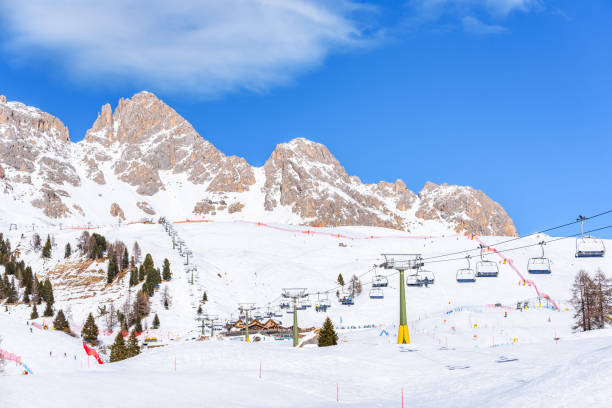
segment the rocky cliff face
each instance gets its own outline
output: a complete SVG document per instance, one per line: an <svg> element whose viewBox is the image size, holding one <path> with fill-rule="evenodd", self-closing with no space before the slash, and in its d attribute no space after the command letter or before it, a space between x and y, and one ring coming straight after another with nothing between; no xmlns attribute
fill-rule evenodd
<svg viewBox="0 0 612 408"><path fill-rule="evenodd" d="M517 232L512 220L501 206L489 198L481 191L468 187L450 186L446 184L438 185L428 182L419 193L420 203L415 216L427 220L442 220L455 226L455 232L461 232L465 231L480 235L499 235L516 236Z"/></svg>
<svg viewBox="0 0 612 408"><path fill-rule="evenodd" d="M115 111L111 114L111 107L107 104L102 107L97 119L85 137L84 148L86 152L84 160L89 170L90 177L100 184L104 183L104 174L100 175L99 162L110 161L116 157L112 164L114 175L123 181L137 188L137 192L142 195L150 196L166 188L160 172L170 172L174 174L185 174L190 182L197 185L206 184L209 191L222 192L245 192L255 181L252 169L243 158L226 156L199 135L188 122L150 92L142 92L129 99L121 99ZM111 155L105 154L105 150L115 153Z"/></svg>
<svg viewBox="0 0 612 408"><path fill-rule="evenodd" d="M297 139L277 146L262 169L253 168L242 158L225 155L200 136L190 124L175 111L151 93L141 92L128 99L121 99L114 112L109 104L102 106L98 117L81 142L71 143L66 128L59 119L41 111L0 97L0 176L5 194L30 205L51 219L66 218L99 222L171 214L183 219L191 216L264 218L287 223L287 214L292 214L291 221L324 226L357 225L379 226L410 231L426 222L433 222L458 232L498 235L516 235L514 224L500 205L488 198L483 192L467 187L427 184L417 196L402 181L365 184L357 177L350 176L325 146L305 139Z"/></svg>
<svg viewBox="0 0 612 408"><path fill-rule="evenodd" d="M315 225L373 225L399 229L403 229L404 223L400 215L396 214L398 205L406 210L409 208L409 193L399 180L398 190L386 183L374 186L363 185L358 178L349 176L345 170L325 146L303 139L295 139L289 143L278 145L264 166L265 174L265 183L263 189L265 194L264 209L271 212L279 206L290 206L293 212ZM389 204L388 200L397 202L395 206Z"/></svg>

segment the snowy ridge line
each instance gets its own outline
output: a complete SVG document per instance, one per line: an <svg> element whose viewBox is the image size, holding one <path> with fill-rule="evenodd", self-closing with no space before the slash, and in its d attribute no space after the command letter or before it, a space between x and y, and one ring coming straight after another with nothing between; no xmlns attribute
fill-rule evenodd
<svg viewBox="0 0 612 408"><path fill-rule="evenodd" d="M509 264L509 265L521 279L521 282L530 286L533 286L538 296L546 299L551 302L557 311L561 311L556 303L548 294L540 292L537 286L534 281L526 279L522 274L516 267L511 259L506 257L499 251L495 248L491 247L494 253L495 253L501 258ZM473 238L479 243L484 246L490 247L482 241L478 236L474 235L473 234Z"/></svg>
<svg viewBox="0 0 612 408"><path fill-rule="evenodd" d="M319 226L303 227L307 229L294 229L281 227L268 224L262 222L258 222L242 220L238 220L233 222L250 224L285 232L300 233L310 235L321 235L354 240L381 239L390 238L397 239L395 238L406 239L424 239L433 238L433 235L428 236L416 235L382 235L378 236L374 235L357 237L344 234L337 234L329 232L317 231L311 230L307 228L323 228ZM447 237L451 237L454 235L450 235Z"/></svg>

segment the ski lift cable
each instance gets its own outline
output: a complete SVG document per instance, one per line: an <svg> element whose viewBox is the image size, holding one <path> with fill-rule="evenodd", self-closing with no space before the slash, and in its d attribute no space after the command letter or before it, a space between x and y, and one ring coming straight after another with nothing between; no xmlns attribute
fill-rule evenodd
<svg viewBox="0 0 612 408"><path fill-rule="evenodd" d="M523 236L514 238L494 244L496 246L526 238L530 236L555 230L581 222L581 218L579 218L575 221ZM546 241L541 241L537 243L507 249L497 252L509 252L517 250L554 242L582 235L581 233L579 233L557 238ZM429 257L421 258L421 261L434 259L467 253L475 251L482 251L483 248L480 246L476 248ZM307 292L306 295L313 295L318 293L325 294L331 293L343 287L342 285L337 285L327 290L321 290L313 292ZM588 217L582 217L583 220L593 219L607 214L612 213L612 210L608 210ZM426 262L429 263L435 263L455 261L465 259L465 257L459 258L445 259ZM612 224L607 226L583 232L586 234L612 228ZM367 274L368 274L375 270L375 267L374 267L357 276L360 278ZM398 270L387 275L382 275L388 278L396 276L399 272ZM362 283L362 286L368 286L374 283L374 279L370 282ZM270 303L274 303L282 297L279 296Z"/></svg>
<svg viewBox="0 0 612 408"><path fill-rule="evenodd" d="M535 244L531 244L518 247L510 248L499 252L509 252L517 250L541 245L542 242L545 244L554 242L566 239L573 238L582 234L578 233L568 236L560 237L552 239L547 241L541 241ZM427 262L430 263L436 263L453 261L464 260L467 258L465 256L459 258L447 259ZM607 226L584 232L586 233L590 233L612 228L612 224ZM328 294L342 287L341 285L337 285L337 286L325 291L319 291L318 293L324 293ZM395 271L384 276L388 279L399 274L399 271ZM374 282L374 280L362 283L362 287L366 287L372 285ZM361 277L368 273L374 269L370 269L369 271L358 276ZM315 294L318 292L313 292Z"/></svg>
<svg viewBox="0 0 612 408"><path fill-rule="evenodd" d="M572 225L579 223L583 220L587 220L599 217L607 214L612 213L612 210L608 210L588 217L579 218L574 221L565 224L535 232L524 236L512 238L507 240L496 243L494 244L497 246L512 242L529 237L535 235L548 232ZM472 252L480 250L480 247L472 249L459 251L451 253L444 254L423 258L421 259L426 260L435 259L444 257L449 256ZM575 236L580 234L576 234Z"/></svg>
<svg viewBox="0 0 612 408"><path fill-rule="evenodd" d="M498 251L499 252L504 252L504 253L513 251L532 247L542 245L542 243L546 244L566 239L578 237L581 233L571 235L562 237L555 238L547 241L543 241L533 244L525 245L518 247L511 248ZM461 256L461 258L457 258L438 260L430 261L426 263L438 263L443 262L461 260L466 258ZM603 227L584 232L589 233L603 230L607 229L612 228L612 224L607 226Z"/></svg>

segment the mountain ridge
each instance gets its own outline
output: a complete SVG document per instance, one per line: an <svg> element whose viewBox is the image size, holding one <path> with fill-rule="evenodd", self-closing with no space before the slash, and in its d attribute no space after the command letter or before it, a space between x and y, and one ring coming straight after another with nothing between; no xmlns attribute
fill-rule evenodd
<svg viewBox="0 0 612 408"><path fill-rule="evenodd" d="M502 207L480 191L469 187L428 184L417 194L409 190L400 178L394 182L362 183L358 176L350 176L326 146L301 137L278 145L262 167L253 167L242 157L225 155L197 132L189 122L152 93L143 91L130 98L121 98L113 112L110 104L103 105L83 140L72 143L66 126L57 118L38 109L0 99L0 181L4 195L41 210L50 221L62 219L80 221L93 218L108 221L118 221L119 216L131 218L165 214L185 218L195 215L221 219L247 217L272 221L328 226L353 225L379 226L409 231L428 229L494 235L517 235L514 223ZM103 198L92 200L89 194Z"/></svg>

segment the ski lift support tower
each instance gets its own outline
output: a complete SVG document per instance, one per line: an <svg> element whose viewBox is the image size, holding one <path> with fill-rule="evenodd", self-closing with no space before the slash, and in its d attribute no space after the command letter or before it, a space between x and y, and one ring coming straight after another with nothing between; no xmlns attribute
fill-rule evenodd
<svg viewBox="0 0 612 408"><path fill-rule="evenodd" d="M404 277L405 270L416 269L420 268L424 263L420 254L381 254L385 261L380 265L385 269L394 269L399 271L400 306L400 322L398 330L398 344L410 344L410 339L409 332L407 324L405 294Z"/></svg>
<svg viewBox="0 0 612 408"><path fill-rule="evenodd" d="M297 305L297 300L303 298L307 296L306 292L306 288L283 288L283 292L282 294L283 298L293 299L293 346L297 348L298 342L298 328Z"/></svg>

